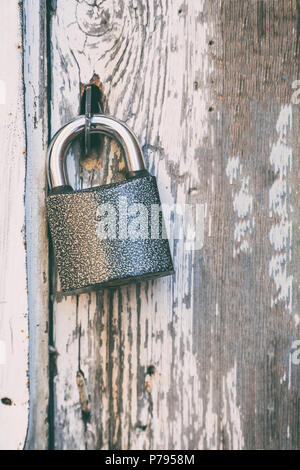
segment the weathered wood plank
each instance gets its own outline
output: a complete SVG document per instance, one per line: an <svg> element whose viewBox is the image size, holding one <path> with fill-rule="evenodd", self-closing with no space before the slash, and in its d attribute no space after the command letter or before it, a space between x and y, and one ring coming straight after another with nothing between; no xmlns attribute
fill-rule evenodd
<svg viewBox="0 0 300 470"><path fill-rule="evenodd" d="M1 223L0 228L0 382L0 421L1 425L0 440L0 449L4 450L15 449L22 449L25 443L28 421L28 380L27 376L28 362L28 317L25 238L25 212L24 201L26 148L23 116L24 112L22 72L22 38L21 13L20 6L16 0L6 2L1 0L0 29L0 136L1 145L0 154L0 185L1 189L0 206Z"/></svg>
<svg viewBox="0 0 300 470"><path fill-rule="evenodd" d="M56 448L190 449L201 448L299 448L299 368L292 358L294 340L299 338L298 195L298 107L291 104L292 82L299 77L299 12L296 1L185 1L116 3L110 0L92 2L69 0L67 9L64 2L52 2L51 39L51 134L79 111L80 83L87 83L97 73L105 96L106 112L123 120L135 131L142 145L149 170L157 175L162 201L171 204L198 204L204 217L204 246L198 251L187 250L184 240L177 240L173 229L171 238L176 274L171 278L69 298L60 295L58 284L53 307L53 326L54 344L58 352L54 382L54 444ZM99 170L99 162L81 162L93 172L80 169L70 154L69 167L72 183L77 187L99 184L122 176L123 165L117 145L107 143Z"/></svg>
<svg viewBox="0 0 300 470"><path fill-rule="evenodd" d="M298 178L297 171L299 108L292 105L292 83L299 77L299 15L298 2L235 2L222 3L221 17L223 47L217 49L216 56L219 66L217 85L218 106L223 110L219 139L222 144L219 165L226 166L230 187L223 195L226 201L224 215L232 205L227 247L234 254L223 259L223 287L221 293L224 324L232 349L237 355L240 403L246 448L300 448L299 422L299 366L291 360L294 340L299 337L299 267L297 253L299 216L297 206Z"/></svg>
<svg viewBox="0 0 300 470"><path fill-rule="evenodd" d="M46 1L42 0L23 0L24 34L24 72L25 94L25 113L27 148L26 185L26 235L27 257L28 289L30 340L30 367L29 371L30 385L30 414L26 448L31 449L48 449L48 415L49 393L48 352L49 322L48 316L49 304L48 249L47 227L45 211L45 193L47 184L45 159L48 140L48 108L47 17Z"/></svg>

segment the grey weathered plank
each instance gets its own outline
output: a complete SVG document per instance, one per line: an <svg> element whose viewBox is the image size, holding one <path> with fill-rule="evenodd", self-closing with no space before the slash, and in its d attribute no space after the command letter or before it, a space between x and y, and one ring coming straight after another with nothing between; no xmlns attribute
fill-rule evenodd
<svg viewBox="0 0 300 470"><path fill-rule="evenodd" d="M70 0L66 2L52 2L51 23L51 134L79 111L80 83L87 83L97 73L105 96L106 112L123 120L135 131L143 147L148 167L157 176L162 199L166 203L192 203L204 208L204 247L198 251L186 251L183 240L171 240L176 273L172 278L68 298L56 293L53 305L53 340L58 352L53 388L54 396L54 444L56 448L178 448L283 448L299 448L299 366L292 362L293 342L299 337L298 198L298 106L291 103L293 81L299 78L299 10L297 1L189 1L149 2L129 1L119 4L110 0L91 2ZM81 171L72 155L68 166L72 182L78 187L102 183L122 176L123 165L117 145L106 143L106 151L100 160L81 163L93 172Z"/></svg>

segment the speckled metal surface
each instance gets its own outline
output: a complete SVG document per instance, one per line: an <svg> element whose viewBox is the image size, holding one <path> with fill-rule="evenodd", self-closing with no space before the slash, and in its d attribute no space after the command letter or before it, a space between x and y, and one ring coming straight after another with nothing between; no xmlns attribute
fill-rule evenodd
<svg viewBox="0 0 300 470"><path fill-rule="evenodd" d="M63 293L68 294L79 293L104 287L117 286L128 282L168 275L173 273L173 265L168 240L162 237L162 221L160 217L157 228L151 215L152 204L161 205L155 177L149 175L131 179L121 182L63 194L49 194L47 201L47 214L55 253L55 257ZM142 207L140 215L133 204L142 204L145 208L144 213L148 214L147 225L144 232L140 230L137 220L143 212ZM156 227L159 234L159 238L151 238L151 234ZM116 227L115 238L112 238L111 228ZM126 213L128 233L124 232ZM133 234L137 235L143 233L145 234L133 240ZM124 205L126 200L127 212ZM103 235L106 230L107 238Z"/></svg>

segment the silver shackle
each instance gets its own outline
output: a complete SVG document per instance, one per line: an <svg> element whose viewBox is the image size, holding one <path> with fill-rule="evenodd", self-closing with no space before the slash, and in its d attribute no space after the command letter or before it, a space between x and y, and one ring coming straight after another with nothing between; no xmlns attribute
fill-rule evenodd
<svg viewBox="0 0 300 470"><path fill-rule="evenodd" d="M77 136L84 132L85 128L86 120L84 115L80 115L68 123L57 132L52 139L48 149L47 164L47 176L50 189L62 186L69 185L65 167L65 161L68 149L73 139ZM95 114L90 117L90 133L100 133L106 135L115 139L123 149L125 156L126 164L128 172L145 171L145 164L142 151L137 139L133 132L128 128L126 124L106 115Z"/></svg>

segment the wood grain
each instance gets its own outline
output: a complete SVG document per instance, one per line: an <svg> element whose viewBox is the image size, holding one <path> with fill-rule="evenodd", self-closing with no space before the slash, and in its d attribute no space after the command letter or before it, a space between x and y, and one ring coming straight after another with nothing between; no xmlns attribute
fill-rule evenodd
<svg viewBox="0 0 300 470"><path fill-rule="evenodd" d="M143 148L148 169L157 176L162 202L170 204L197 204L204 209L204 247L197 251L187 250L184 240L177 240L174 225L170 234L176 274L170 278L68 298L62 296L54 275L53 342L58 354L52 364L54 408L52 444L56 449L253 449L300 448L299 421L299 365L293 363L293 343L299 338L298 187L298 107L291 102L293 81L299 79L299 6L297 1L233 1L177 0L148 2L103 0L94 2L69 0L65 2L51 2L51 101L50 118L52 134L79 111L80 83L86 84L98 74L106 104L106 112L123 120L135 131ZM93 171L78 166L75 149L70 155L68 165L71 183L78 188L122 178L123 163L117 145L106 141L105 151Z"/></svg>
<svg viewBox="0 0 300 470"><path fill-rule="evenodd" d="M28 381L27 377L28 363L28 313L26 267L25 238L25 210L24 203L25 181L26 147L24 121L23 117L24 111L22 73L22 54L21 11L17 1L6 2L2 0L0 4L1 9L0 22L0 132L1 147L0 152L0 214L1 218L0 233L0 417L1 428L0 437L0 450L22 449L25 443L28 421Z"/></svg>
<svg viewBox="0 0 300 470"><path fill-rule="evenodd" d="M26 174L26 235L27 257L28 290L30 341L30 365L29 369L30 389L30 407L29 426L26 444L26 449L36 450L48 449L49 363L48 339L49 335L49 297L48 238L45 208L45 197L47 186L45 158L48 140L48 95L47 30L47 10L44 0L23 0L24 50L25 115L27 147Z"/></svg>

